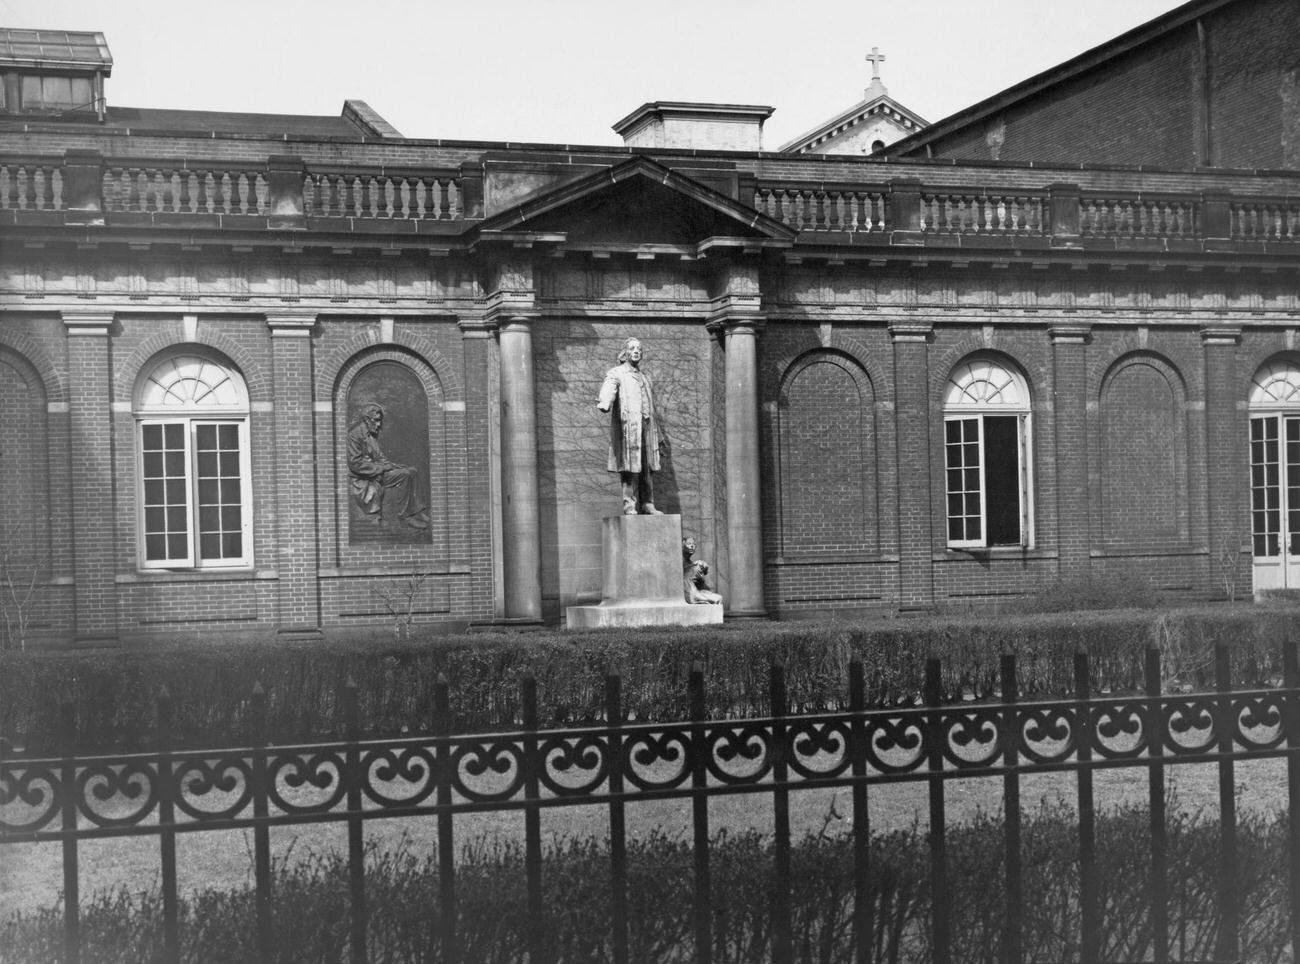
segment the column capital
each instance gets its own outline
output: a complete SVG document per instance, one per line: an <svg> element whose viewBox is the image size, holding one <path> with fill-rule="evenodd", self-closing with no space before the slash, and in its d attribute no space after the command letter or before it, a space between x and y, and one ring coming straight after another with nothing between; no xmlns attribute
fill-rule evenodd
<svg viewBox="0 0 1300 964"><path fill-rule="evenodd" d="M927 321L908 320L891 322L887 325L891 339L894 343L907 342L928 342L933 333L933 324Z"/></svg>
<svg viewBox="0 0 1300 964"><path fill-rule="evenodd" d="M1091 338L1091 325L1054 325L1046 329L1052 344L1087 344Z"/></svg>
<svg viewBox="0 0 1300 964"><path fill-rule="evenodd" d="M67 336L107 336L115 318L114 311L98 310L76 310L60 312Z"/></svg>
<svg viewBox="0 0 1300 964"><path fill-rule="evenodd" d="M534 323L538 320L540 315L536 312L515 311L503 311L489 315L485 320L485 326L487 330L494 331L499 335L504 332L513 332L526 333L531 332Z"/></svg>
<svg viewBox="0 0 1300 964"><path fill-rule="evenodd" d="M309 337L314 329L317 319L315 314L291 313L279 313L266 315L266 323L273 337Z"/></svg>
<svg viewBox="0 0 1300 964"><path fill-rule="evenodd" d="M457 326L461 332L464 339L488 339L497 325L485 317L457 317Z"/></svg>
<svg viewBox="0 0 1300 964"><path fill-rule="evenodd" d="M1203 344L1207 346L1213 345L1228 346L1235 346L1241 343L1242 329L1238 326L1203 326L1200 331Z"/></svg>
<svg viewBox="0 0 1300 964"><path fill-rule="evenodd" d="M765 327L766 317L762 312L731 307L711 312L706 323L706 330L713 336L736 332L755 335Z"/></svg>

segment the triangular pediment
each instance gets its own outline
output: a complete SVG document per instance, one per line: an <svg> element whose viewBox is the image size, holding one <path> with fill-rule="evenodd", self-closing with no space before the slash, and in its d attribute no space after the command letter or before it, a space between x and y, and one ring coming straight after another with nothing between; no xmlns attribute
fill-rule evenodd
<svg viewBox="0 0 1300 964"><path fill-rule="evenodd" d="M505 239L527 235L562 240L570 246L645 245L696 248L722 242L759 246L789 246L797 233L780 222L696 180L642 156L534 196L484 221L478 230L479 240Z"/></svg>

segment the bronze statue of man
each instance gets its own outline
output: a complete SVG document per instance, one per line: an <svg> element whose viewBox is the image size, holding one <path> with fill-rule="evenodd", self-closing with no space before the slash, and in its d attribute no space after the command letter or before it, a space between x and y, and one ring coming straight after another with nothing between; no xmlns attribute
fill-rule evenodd
<svg viewBox="0 0 1300 964"><path fill-rule="evenodd" d="M414 529L427 529L430 524L428 511L419 492L419 474L416 468L388 460L382 450L377 439L383 428L384 408L376 403L368 403L361 410L361 420L350 429L347 438L348 464L354 501L367 517L376 521L392 520Z"/></svg>
<svg viewBox="0 0 1300 964"><path fill-rule="evenodd" d="M660 469L659 432L651 379L641 368L643 350L638 338L628 338L618 355L618 365L607 372L599 394L597 409L611 414L607 469L620 475L624 515L662 514L653 503L653 473Z"/></svg>

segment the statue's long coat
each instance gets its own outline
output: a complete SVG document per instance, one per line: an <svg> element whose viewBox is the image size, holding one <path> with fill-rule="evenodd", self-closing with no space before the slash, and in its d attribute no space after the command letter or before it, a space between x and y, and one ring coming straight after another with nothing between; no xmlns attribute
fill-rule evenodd
<svg viewBox="0 0 1300 964"><path fill-rule="evenodd" d="M640 386L631 365L623 363L607 372L599 394L598 404L602 407L610 406L610 440L607 464L608 471L639 473L643 467L643 458L650 471L658 471L660 467L658 428L650 376L641 369L640 374L649 408L649 418L645 425L645 445L648 451L642 452L642 424L644 416Z"/></svg>

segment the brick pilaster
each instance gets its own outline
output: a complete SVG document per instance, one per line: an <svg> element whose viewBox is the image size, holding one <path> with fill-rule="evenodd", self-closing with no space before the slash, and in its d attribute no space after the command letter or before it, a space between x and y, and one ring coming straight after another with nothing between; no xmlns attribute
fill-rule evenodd
<svg viewBox="0 0 1300 964"><path fill-rule="evenodd" d="M1249 543L1248 507L1249 479L1243 467L1249 462L1246 446L1248 436L1247 415L1237 407L1242 395L1238 387L1236 356L1242 330L1235 327L1210 327L1202 330L1205 371L1205 407L1208 519L1208 546L1214 591L1224 591L1226 577L1234 579L1237 594L1250 592L1246 558L1239 550Z"/></svg>
<svg viewBox="0 0 1300 964"><path fill-rule="evenodd" d="M112 396L110 329L114 320L111 312L63 312L67 343L68 364L72 513L74 538L74 634L78 643L115 642L118 636L117 599L114 579L117 568L114 516L115 484L112 455L114 445L112 413L108 401Z"/></svg>
<svg viewBox="0 0 1300 964"><path fill-rule="evenodd" d="M931 485L930 412L928 363L928 343L932 330L929 324L910 322L890 325L893 349L897 443L898 536L899 554L899 606L903 609L927 608L934 603L934 578L932 554L934 550Z"/></svg>
<svg viewBox="0 0 1300 964"><path fill-rule="evenodd" d="M1090 566L1091 528L1090 512L1091 502L1088 483L1086 354L1090 335L1089 326L1062 325L1048 329L1053 351L1053 405L1056 481L1054 516L1055 538L1059 552L1058 573L1063 578L1079 578L1086 574Z"/></svg>
<svg viewBox="0 0 1300 964"><path fill-rule="evenodd" d="M315 435L312 384L312 331L316 320L313 315L289 314L267 316L271 336L274 388L274 411L272 417L275 444L276 566L278 577L277 634L312 638L321 634L314 439Z"/></svg>
<svg viewBox="0 0 1300 964"><path fill-rule="evenodd" d="M468 517L464 521L465 545L462 551L472 573L469 606L473 619L496 614L493 550L492 442L489 415L492 409L489 397L491 332L485 322L463 319L458 323L462 332L466 419L466 474L468 489Z"/></svg>

